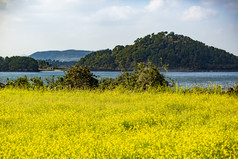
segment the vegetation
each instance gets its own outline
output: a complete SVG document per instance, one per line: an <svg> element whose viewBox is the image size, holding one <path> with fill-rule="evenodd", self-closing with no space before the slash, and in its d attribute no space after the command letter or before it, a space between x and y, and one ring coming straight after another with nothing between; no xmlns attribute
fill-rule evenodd
<svg viewBox="0 0 238 159"><path fill-rule="evenodd" d="M67 72L64 77L59 77L55 80L54 76L51 77L51 79L46 78L46 84L45 86L43 80L39 77L32 78L28 80L27 76L23 77L20 77L16 80L10 81L9 79L6 84L7 85L2 84L2 87L12 88L16 88L35 89L43 89L47 88L52 89L69 89L67 90L76 89L92 89L98 87L98 79L95 78L96 76L90 72L88 68L84 67L75 67L77 66L70 68Z"/></svg>
<svg viewBox="0 0 238 159"><path fill-rule="evenodd" d="M125 72L120 76L115 79L102 79L100 82L94 74L90 72L89 68L85 67L81 67L77 65L71 68L66 72L64 77L59 77L55 80L53 75L51 79L46 79L46 83L47 83L45 87L60 89L94 89L98 87L103 90L108 89L113 89L119 86L132 90L136 89L140 89L145 90L149 88L156 88L159 86L168 86L168 82L165 79L164 75L160 73L160 68L156 67L150 63L146 64L140 62L134 69L132 73ZM38 87L44 87L44 84L41 78L33 78L28 81L27 76L16 79L18 80L12 81L8 80L6 86L9 87L32 88Z"/></svg>
<svg viewBox="0 0 238 159"><path fill-rule="evenodd" d="M77 62L75 61L65 61L51 60L44 60L51 65L56 67L59 68L69 68L75 66Z"/></svg>
<svg viewBox="0 0 238 159"><path fill-rule="evenodd" d="M205 88L195 85L194 87L186 88L184 87L178 88L172 80L170 81L165 80L164 75L160 73L161 68L157 68L151 63L146 64L144 63L139 63L131 73L124 71L121 75L114 79L110 78L103 78L98 81L97 76L90 72L89 68L76 65L68 70L63 77L58 77L56 80L53 75L50 79L46 77L45 82L39 77L28 79L27 76L18 78L19 79L13 81L7 80L7 84L0 83L0 88L22 88L30 90L32 89L51 90L75 90L79 89L84 90L111 90L121 88L128 90L136 91L154 90L157 92L162 92L166 91L173 92L194 93L192 92L208 93L231 94L238 95L238 83L233 87L229 88L225 88L221 86L216 85L212 85L212 84ZM164 66L163 69L167 69Z"/></svg>
<svg viewBox="0 0 238 159"><path fill-rule="evenodd" d="M70 61L66 62L51 60L36 60L38 61L38 65L40 70L46 70L61 69L65 69L65 70L72 67L76 65L77 62L75 61Z"/></svg>
<svg viewBox="0 0 238 159"><path fill-rule="evenodd" d="M37 72L38 70L38 64L36 60L32 58L28 57L24 57L15 56L11 57L5 57L7 58L0 57L0 71L22 71L29 72L29 71L33 72Z"/></svg>
<svg viewBox="0 0 238 159"><path fill-rule="evenodd" d="M53 68L54 66L48 62L44 60L37 60L39 69L47 69L51 67Z"/></svg>
<svg viewBox="0 0 238 159"><path fill-rule="evenodd" d="M79 67L75 66L71 68L67 71L67 72L64 78L65 86L71 88L79 88L83 89L90 88L90 89L94 88L98 86L98 80L97 80L95 75L94 74L90 72L89 68L85 67Z"/></svg>
<svg viewBox="0 0 238 159"><path fill-rule="evenodd" d="M164 63L169 64L169 69L179 70L186 71L206 71L210 70L215 71L233 71L238 70L238 57L231 54L223 50L208 46L201 42L193 40L186 36L174 34L174 32L169 33L165 32L160 32L157 34L148 35L143 38L138 38L133 45L122 46L118 45L112 50L106 49L108 50L98 51L87 55L77 63L81 66L86 66L91 68L91 70L121 70L121 68L132 70L134 65L141 62L147 63L148 62L152 62L156 67L161 66L161 57Z"/></svg>
<svg viewBox="0 0 238 159"><path fill-rule="evenodd" d="M167 87L169 83L170 82L166 81L164 75L160 73L160 68L155 67L152 63L144 64L146 63L139 63L136 67L135 65L133 72L129 73L125 71L122 75L119 76L115 79L102 79L100 84L100 88L107 89L111 89L116 87L117 86L121 86L128 89L132 90L139 89L145 90L149 88L156 88L160 86L164 86Z"/></svg>
<svg viewBox="0 0 238 159"><path fill-rule="evenodd" d="M0 121L1 132L0 139L0 158L236 158L238 155L238 100L237 96L233 96L216 94L202 94L195 92L186 94L182 93L163 92L157 93L148 91L137 93L119 88L112 91L67 91L52 91L13 89L0 89L0 110L1 114Z"/></svg>

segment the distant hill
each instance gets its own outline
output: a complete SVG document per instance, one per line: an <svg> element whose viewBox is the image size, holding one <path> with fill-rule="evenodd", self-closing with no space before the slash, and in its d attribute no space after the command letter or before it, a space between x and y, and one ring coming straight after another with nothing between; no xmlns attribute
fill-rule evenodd
<svg viewBox="0 0 238 159"><path fill-rule="evenodd" d="M87 66L91 68L91 70L119 70L123 68L130 70L132 70L135 64L141 62L151 62L157 66L161 66L161 58L163 63L164 64L168 64L170 70L183 71L238 71L238 57L223 50L209 46L208 46L201 42L193 40L186 36L174 34L174 32L169 33L167 32L159 32L158 34L154 34L148 35L143 38L139 38L135 41L133 45L122 46L118 45L112 50L106 49L108 50L98 51L87 55L77 63L81 66Z"/></svg>
<svg viewBox="0 0 238 159"><path fill-rule="evenodd" d="M28 57L31 57L37 60L49 60L62 61L66 62L67 61L77 61L81 59L83 57L92 52L93 51L77 50L67 50L63 51L43 51L34 53Z"/></svg>

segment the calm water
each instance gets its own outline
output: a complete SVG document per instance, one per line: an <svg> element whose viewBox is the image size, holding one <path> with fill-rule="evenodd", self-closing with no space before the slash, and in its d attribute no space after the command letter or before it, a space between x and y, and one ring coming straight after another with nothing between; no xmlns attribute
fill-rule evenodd
<svg viewBox="0 0 238 159"><path fill-rule="evenodd" d="M213 83L227 87L233 86L236 83L238 83L238 72L169 72L166 74L166 78L174 80L176 84L177 83L182 86L190 86L195 84L205 86L211 84L209 83ZM39 72L0 72L0 82L5 83L7 82L7 77L11 80L15 80L19 77L24 77L26 74L28 78L37 77L41 77L42 79L49 78L53 75L54 75L56 79L58 76L64 76L64 72L62 71L43 71ZM100 76L100 78L107 77L114 78L121 74L120 72L109 72L95 71L94 74Z"/></svg>

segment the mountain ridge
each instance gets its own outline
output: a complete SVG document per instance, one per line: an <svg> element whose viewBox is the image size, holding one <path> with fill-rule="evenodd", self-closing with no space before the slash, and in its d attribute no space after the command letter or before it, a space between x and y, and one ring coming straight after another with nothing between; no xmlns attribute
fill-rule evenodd
<svg viewBox="0 0 238 159"><path fill-rule="evenodd" d="M83 50L78 50L71 49L67 50L62 50L64 51L57 50L41 51L36 52L28 56L38 60L52 60L65 62L72 61L77 61L81 59L83 57L92 52L93 51Z"/></svg>

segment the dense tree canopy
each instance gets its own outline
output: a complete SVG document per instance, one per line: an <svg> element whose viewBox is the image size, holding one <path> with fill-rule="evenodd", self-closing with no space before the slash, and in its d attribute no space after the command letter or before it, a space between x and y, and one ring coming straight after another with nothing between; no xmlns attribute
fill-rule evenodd
<svg viewBox="0 0 238 159"><path fill-rule="evenodd" d="M12 57L5 57L7 58L0 57L0 71L30 71L35 72L33 71L38 71L38 63L35 59L28 57L24 57L14 56Z"/></svg>
<svg viewBox="0 0 238 159"><path fill-rule="evenodd" d="M169 33L165 32L160 32L157 34L148 35L143 38L136 39L133 45L122 46L118 45L112 50L106 49L108 50L98 51L87 55L78 62L79 66L87 66L94 70L119 70L122 68L132 70L135 65L140 62L152 62L156 66L161 66L161 58L164 64L168 64L170 69L189 71L199 71L214 70L225 71L229 70L231 71L238 70L238 57L231 54L223 50L208 46L201 42L193 40L186 36L178 35L173 32Z"/></svg>

